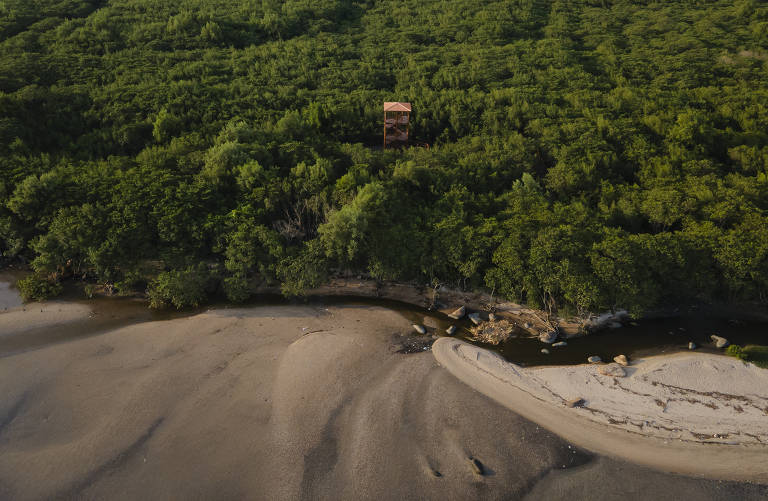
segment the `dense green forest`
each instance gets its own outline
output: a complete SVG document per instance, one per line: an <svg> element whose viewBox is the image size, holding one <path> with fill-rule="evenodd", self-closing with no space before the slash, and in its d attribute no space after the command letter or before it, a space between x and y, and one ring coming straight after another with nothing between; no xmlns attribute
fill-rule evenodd
<svg viewBox="0 0 768 501"><path fill-rule="evenodd" d="M58 281L71 276L126 292L148 288L152 304L194 305L218 290L236 302L247 298L257 283L281 283L286 293L298 293L337 274L362 273L373 277L493 291L497 296L581 313L624 306L635 312L688 301L768 301L768 5L758 0L283 0L1 0L0 5L0 249L5 259L29 262L37 275L23 285L36 296L56 291ZM381 150L382 101L412 102L412 142L421 145L399 150Z"/></svg>

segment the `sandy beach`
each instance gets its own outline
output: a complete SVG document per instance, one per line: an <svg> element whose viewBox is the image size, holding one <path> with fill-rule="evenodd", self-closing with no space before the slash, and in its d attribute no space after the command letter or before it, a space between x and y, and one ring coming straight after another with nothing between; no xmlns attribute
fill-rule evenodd
<svg viewBox="0 0 768 501"><path fill-rule="evenodd" d="M658 465L642 466L578 446L578 437L521 410L459 379L439 364L431 352L404 354L396 352L412 335L411 322L394 311L378 307L340 306L274 306L220 309L162 321L142 321L111 330L28 347L0 358L0 499L440 499L765 499L768 487L754 483L721 481L724 477L697 478L660 471ZM40 330L41 312L29 307L0 314L2 328L15 325L17 338L27 316ZM70 320L47 316L48 327L58 330L66 320L80 326L90 314L77 308ZM483 475L474 472L469 457L481 462Z"/></svg>
<svg viewBox="0 0 768 501"><path fill-rule="evenodd" d="M670 471L719 478L768 482L768 371L732 358L703 353L682 353L632 361L623 378L599 374L600 365L588 364L564 367L522 368L488 351L455 339L443 338L434 343L433 352L440 364L467 384L513 410L580 446L592 451ZM567 402L582 398L584 403L570 409Z"/></svg>

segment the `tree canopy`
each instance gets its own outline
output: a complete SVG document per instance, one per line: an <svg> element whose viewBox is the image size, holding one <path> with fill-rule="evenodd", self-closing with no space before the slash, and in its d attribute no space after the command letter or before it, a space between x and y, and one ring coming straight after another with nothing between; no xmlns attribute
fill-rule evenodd
<svg viewBox="0 0 768 501"><path fill-rule="evenodd" d="M626 306L637 313L669 302L725 300L768 301L768 6L757 0L551 0L311 0L6 0L0 4L0 252L8 259L24 257L39 275L54 278L75 275L129 289L150 281L153 301L174 303L174 291L193 285L179 305L200 303L215 281L232 300L247 299L254 284L266 279L295 294L335 273L365 273L380 279L414 280L493 290L496 294L534 304L556 304L584 312ZM425 146L381 150L383 101L412 102L412 143Z"/></svg>

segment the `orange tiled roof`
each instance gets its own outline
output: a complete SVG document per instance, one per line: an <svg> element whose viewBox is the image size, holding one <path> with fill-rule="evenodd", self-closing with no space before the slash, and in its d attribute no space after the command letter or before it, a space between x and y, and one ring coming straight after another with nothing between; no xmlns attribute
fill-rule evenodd
<svg viewBox="0 0 768 501"><path fill-rule="evenodd" d="M403 102L384 102L384 111L386 112L390 111L395 112L411 112L411 104Z"/></svg>

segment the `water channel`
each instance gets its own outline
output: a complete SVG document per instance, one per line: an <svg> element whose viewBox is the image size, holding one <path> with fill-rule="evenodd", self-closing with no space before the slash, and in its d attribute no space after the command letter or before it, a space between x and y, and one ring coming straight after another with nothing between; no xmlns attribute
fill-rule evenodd
<svg viewBox="0 0 768 501"><path fill-rule="evenodd" d="M469 342L497 351L510 361L526 366L547 365L567 365L585 363L588 356L597 355L608 362L619 353L634 358L688 350L688 342L695 342L698 352L721 353L709 339L712 334L723 336L735 344L768 344L768 322L743 320L703 313L689 313L670 318L641 320L617 329L610 329L567 340L567 346L555 347L545 344L534 338L516 337L498 346L483 345L471 339L469 320L456 321L439 312L431 311L403 302L376 298L343 296L313 297L290 300L277 295L256 297L246 305L270 305L303 304L314 307L334 306L349 307L383 307L396 311L412 323L431 325L430 334L444 335L447 327L455 324L458 328L455 335ZM180 312L173 310L151 310L143 299L118 297L99 297L85 299L80 288L69 286L63 298L45 304L45 309L57 308L61 301L81 303L93 310L89 318L51 328L30 329L10 335L0 332L0 358L16 353L82 337L97 335L110 330L136 323L177 318L201 312L208 308ZM0 313L17 308L33 308L41 305L23 305L14 284L22 272L0 272ZM228 308L232 305L218 304L211 307ZM541 353L543 348L548 350L549 354Z"/></svg>

